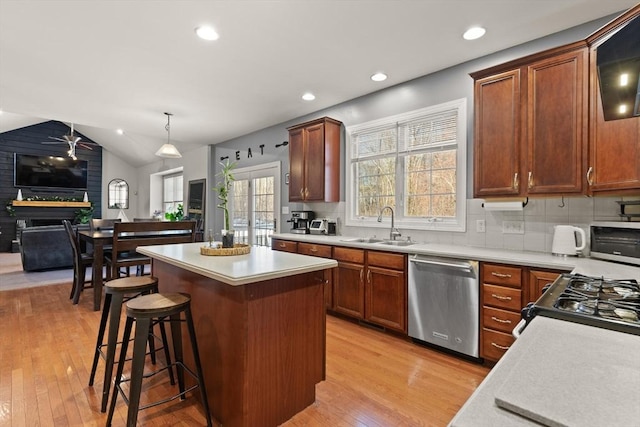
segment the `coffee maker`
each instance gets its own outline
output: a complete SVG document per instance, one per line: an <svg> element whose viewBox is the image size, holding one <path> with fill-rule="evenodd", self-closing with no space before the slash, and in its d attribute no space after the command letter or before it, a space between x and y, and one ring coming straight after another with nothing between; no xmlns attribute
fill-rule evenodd
<svg viewBox="0 0 640 427"><path fill-rule="evenodd" d="M310 225L311 221L315 219L315 213L312 211L292 211L291 215L291 219L286 222L292 222L292 226L290 232L297 234L310 234Z"/></svg>

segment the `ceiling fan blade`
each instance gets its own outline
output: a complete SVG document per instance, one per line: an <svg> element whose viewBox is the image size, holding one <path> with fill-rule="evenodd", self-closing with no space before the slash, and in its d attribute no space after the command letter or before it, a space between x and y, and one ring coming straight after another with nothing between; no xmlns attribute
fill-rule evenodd
<svg viewBox="0 0 640 427"><path fill-rule="evenodd" d="M42 141L41 144L50 145L66 144L68 142L64 141Z"/></svg>
<svg viewBox="0 0 640 427"><path fill-rule="evenodd" d="M94 149L90 146L82 142L79 142L78 145L84 148L89 150L93 150Z"/></svg>

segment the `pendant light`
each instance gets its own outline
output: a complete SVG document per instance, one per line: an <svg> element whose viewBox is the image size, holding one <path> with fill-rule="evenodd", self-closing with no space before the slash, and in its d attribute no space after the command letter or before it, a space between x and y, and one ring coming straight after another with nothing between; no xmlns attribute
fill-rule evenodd
<svg viewBox="0 0 640 427"><path fill-rule="evenodd" d="M170 118L172 115L172 113L165 112L164 114L167 116L167 123L165 127L168 136L167 143L163 144L160 148L154 155L165 158L181 158L182 156L178 150L170 141Z"/></svg>

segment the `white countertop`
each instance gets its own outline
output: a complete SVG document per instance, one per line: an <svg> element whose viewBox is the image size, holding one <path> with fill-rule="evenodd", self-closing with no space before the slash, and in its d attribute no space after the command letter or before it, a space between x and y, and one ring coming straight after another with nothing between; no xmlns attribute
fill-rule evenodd
<svg viewBox="0 0 640 427"><path fill-rule="evenodd" d="M198 242L196 243L146 246L138 247L137 252L167 263L218 281L235 286L332 268L338 266L335 260L276 251L264 246L252 246L249 254L230 256L206 256L200 254L200 248L207 243Z"/></svg>
<svg viewBox="0 0 640 427"><path fill-rule="evenodd" d="M282 233L273 235L273 238L302 242L361 248L412 254L428 255L488 262L494 262L565 271L592 276L603 276L607 278L624 279L637 279L640 283L640 267L637 267L583 257L561 257L539 252L519 251L430 243L418 243L408 246L394 246L377 243L367 243L348 241L358 238L354 236L331 236Z"/></svg>
<svg viewBox="0 0 640 427"><path fill-rule="evenodd" d="M532 427L541 425L528 418L499 407L496 403L496 397L505 398L527 407L531 411L527 417L538 418L542 413L546 419L568 426L612 425L640 426L640 405L637 394L640 387L640 365L638 357L640 353L640 336L545 317L537 315L496 365L450 423L450 427Z"/></svg>

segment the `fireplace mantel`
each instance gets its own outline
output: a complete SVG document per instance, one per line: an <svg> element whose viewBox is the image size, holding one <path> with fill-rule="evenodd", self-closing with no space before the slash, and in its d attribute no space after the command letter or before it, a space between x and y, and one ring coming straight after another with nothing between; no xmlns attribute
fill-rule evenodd
<svg viewBox="0 0 640 427"><path fill-rule="evenodd" d="M70 208L68 207L79 208L87 208L91 207L91 202L65 201L39 201L13 200L11 204L15 207L63 207Z"/></svg>

